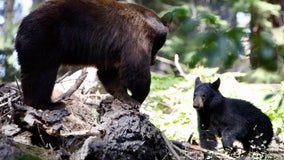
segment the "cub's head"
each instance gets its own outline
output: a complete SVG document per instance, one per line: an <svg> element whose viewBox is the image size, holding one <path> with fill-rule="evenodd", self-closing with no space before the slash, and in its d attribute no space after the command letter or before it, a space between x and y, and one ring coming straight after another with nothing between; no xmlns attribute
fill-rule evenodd
<svg viewBox="0 0 284 160"><path fill-rule="evenodd" d="M203 83L201 82L199 77L198 76L195 80L194 98L193 99L193 107L197 109L201 109L204 107L209 106L212 101L214 96L219 93L218 88L219 90L220 83L220 79L218 78L215 82L211 83Z"/></svg>

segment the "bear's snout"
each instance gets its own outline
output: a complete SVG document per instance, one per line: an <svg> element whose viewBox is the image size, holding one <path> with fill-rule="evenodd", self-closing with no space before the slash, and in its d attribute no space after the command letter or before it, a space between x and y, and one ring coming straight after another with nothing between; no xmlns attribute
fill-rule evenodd
<svg viewBox="0 0 284 160"><path fill-rule="evenodd" d="M195 109L199 109L203 107L204 105L203 106L203 101L201 96L194 96L193 106Z"/></svg>

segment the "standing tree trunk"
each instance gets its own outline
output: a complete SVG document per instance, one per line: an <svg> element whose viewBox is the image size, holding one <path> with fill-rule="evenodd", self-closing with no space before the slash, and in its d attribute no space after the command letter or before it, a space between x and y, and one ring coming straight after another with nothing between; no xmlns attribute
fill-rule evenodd
<svg viewBox="0 0 284 160"><path fill-rule="evenodd" d="M32 9L36 8L40 3L44 2L44 0L33 0L33 2Z"/></svg>
<svg viewBox="0 0 284 160"><path fill-rule="evenodd" d="M4 13L5 20L5 24L12 23L13 16L13 12L14 0L5 0Z"/></svg>
<svg viewBox="0 0 284 160"><path fill-rule="evenodd" d="M9 37L8 35L10 32L11 27L12 29L11 25L12 27L12 22L14 14L13 15L14 11L13 13L14 0L5 0L4 9L4 14L5 22L4 22L2 30L0 30L3 33L1 33L4 37L8 38ZM7 39L3 40L6 41L7 41ZM6 45L2 46L2 47L6 47L4 46Z"/></svg>

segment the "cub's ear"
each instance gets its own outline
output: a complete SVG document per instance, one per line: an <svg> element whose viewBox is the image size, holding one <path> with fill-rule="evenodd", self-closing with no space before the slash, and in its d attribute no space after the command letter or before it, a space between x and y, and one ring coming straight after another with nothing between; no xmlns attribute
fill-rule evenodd
<svg viewBox="0 0 284 160"><path fill-rule="evenodd" d="M200 77L197 77L195 80L195 85L197 85L203 82L200 81Z"/></svg>
<svg viewBox="0 0 284 160"><path fill-rule="evenodd" d="M215 90L218 91L220 84L220 78L218 78L215 82L211 83L210 82L210 87Z"/></svg>

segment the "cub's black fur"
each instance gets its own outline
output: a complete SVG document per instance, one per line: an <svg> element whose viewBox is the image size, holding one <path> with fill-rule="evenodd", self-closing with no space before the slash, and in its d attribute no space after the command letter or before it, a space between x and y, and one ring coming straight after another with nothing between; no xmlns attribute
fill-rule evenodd
<svg viewBox="0 0 284 160"><path fill-rule="evenodd" d="M194 99L193 106L197 111L198 115L198 127L201 147L212 150L214 150L217 145L216 136L220 136L224 148L229 150L234 151L233 143L236 139L241 142L245 151L248 153L250 151L264 151L268 146L271 141L273 134L273 130L271 122L268 116L261 112L262 111L250 103L243 100L226 98L220 93L218 89L220 84L220 79L218 79L212 83L201 83L199 76L195 81Z"/></svg>

